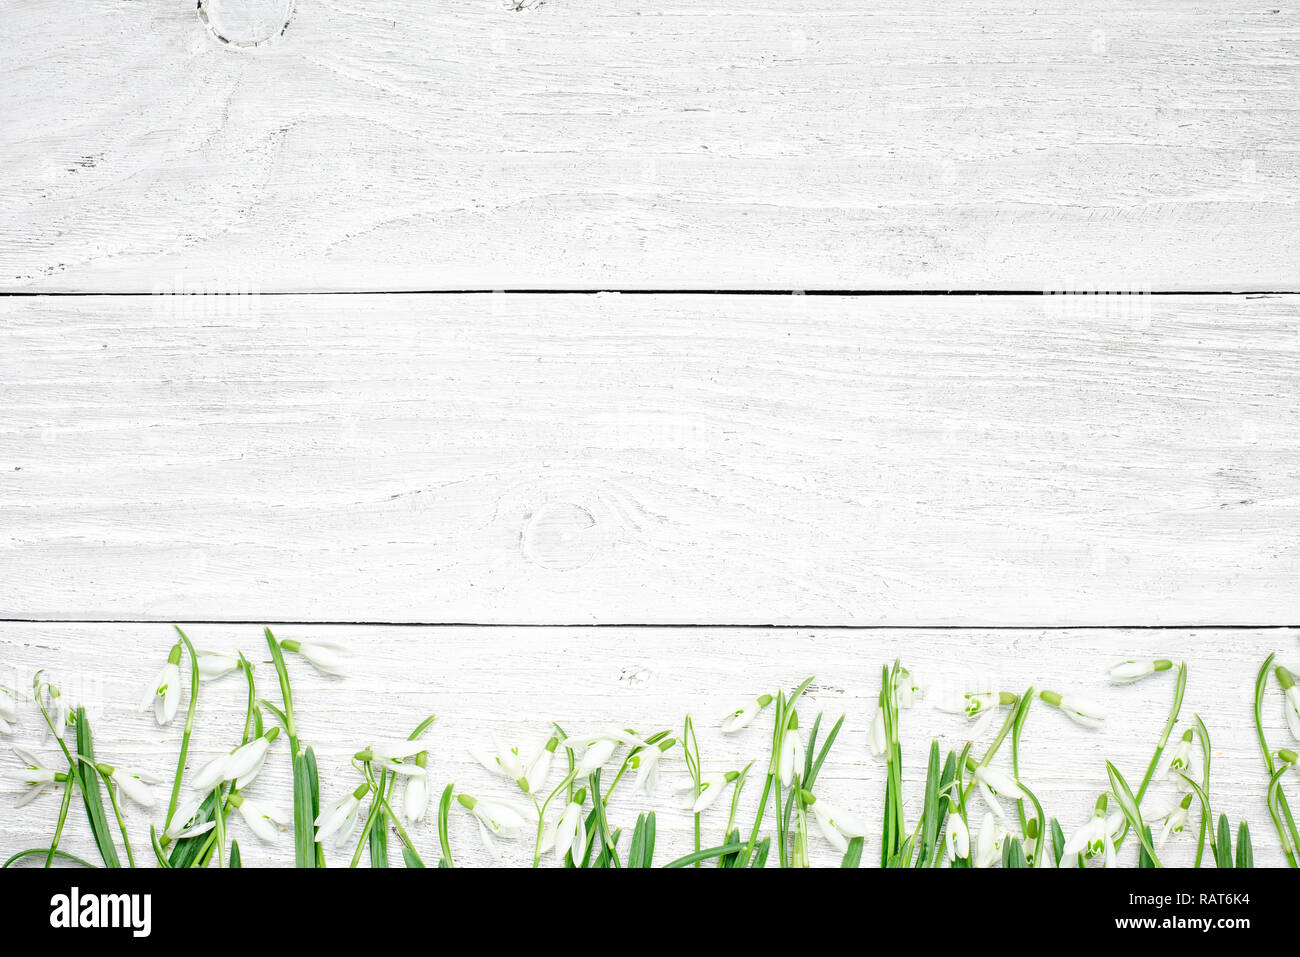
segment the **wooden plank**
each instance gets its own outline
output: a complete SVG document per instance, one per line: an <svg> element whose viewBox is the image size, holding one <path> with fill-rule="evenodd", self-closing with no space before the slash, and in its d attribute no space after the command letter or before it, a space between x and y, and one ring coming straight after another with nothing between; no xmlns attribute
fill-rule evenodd
<svg viewBox="0 0 1300 957"><path fill-rule="evenodd" d="M34 4L5 5L0 164L7 176L0 214L0 287L88 292L199 288L307 291L496 288L727 288L1298 289L1300 162L1293 131L1300 11L1243 3L979 0L916 2L665 0L637 7L596 1L435 3L407 0L299 4L281 37L288 0L208 0L199 7L86 0L71 21Z"/></svg>
<svg viewBox="0 0 1300 957"><path fill-rule="evenodd" d="M0 301L0 617L422 622L990 625L1287 624L1300 621L1294 584L1300 568L1300 372L1295 361L1300 305L1296 297L1144 297L1116 306L1039 297L387 296L26 298Z"/></svg>
<svg viewBox="0 0 1300 957"><path fill-rule="evenodd" d="M647 733L680 726L685 713L694 715L706 770L724 770L763 760L770 741L770 712L741 734L721 735L716 722L752 697L817 675L801 715L806 730L818 710L831 722L844 713L845 727L822 775L822 796L855 809L877 828L863 859L877 860L884 766L869 755L866 738L879 687L878 668L898 655L929 688L927 701L902 715L908 820L915 821L929 740L959 749L976 725L931 707L935 698L978 680L1019 693L1031 684L1091 696L1109 712L1101 730L1085 730L1044 706L1035 706L1025 730L1022 777L1068 831L1088 818L1096 795L1108 787L1105 760L1111 760L1135 783L1141 779L1171 704L1173 681L1162 675L1131 686L1108 685L1104 671L1112 661L1148 655L1188 660L1189 680L1179 736L1195 711L1208 723L1214 746L1212 795L1215 811L1250 821L1260 866L1283 862L1262 798L1267 782L1250 718L1255 670L1270 650L1295 655L1294 631L837 631L742 629L419 628L318 626L281 628L280 638L326 638L349 646L352 672L344 679L322 677L297 659L290 658L300 733L319 753L325 793L339 796L358 782L348 758L372 739L405 733L430 712L440 716L430 734L432 779L479 796L509 797L511 786L476 766L466 749L500 740L530 743L555 721L574 735L627 725ZM88 704L102 759L167 777L175 764L179 733L136 711L141 691L174 639L167 625L8 625L0 625L0 680L28 690L34 670L45 667L67 695ZM688 850L690 821L672 787L687 777L679 751L673 751L651 802L624 788L611 814L614 826L629 826L646 805L658 810L661 862ZM230 676L202 688L190 768L230 746L242 728L246 696L241 679ZM248 654L257 663L261 692L276 701L275 682L258 626L193 625L187 629L200 648ZM9 794L0 795L0 853L46 842L55 811L50 797L14 811ZM238 822L231 826L249 863L288 863L291 835L274 847L261 844ZM453 816L453 847L460 863L489 863L467 814ZM290 788L281 746L249 794L283 801ZM1289 741L1274 688L1264 712L1273 748ZM1167 864L1188 864L1195 847L1194 827L1164 849ZM13 743L39 744L39 715L25 704ZM161 818L128 805L130 831L147 855L147 823ZM88 833L76 814L65 847L93 855ZM435 855L437 834L431 821L412 832L423 854ZM721 835L726 809L706 814L703 833L710 843ZM761 785L751 782L742 795L742 821L751 821ZM822 866L836 862L830 846L817 836L813 859ZM1154 787L1149 811L1174 792L1162 781ZM989 726L974 737L981 756L998 729ZM504 861L524 860L520 846L502 843ZM332 850L331 864L347 862Z"/></svg>

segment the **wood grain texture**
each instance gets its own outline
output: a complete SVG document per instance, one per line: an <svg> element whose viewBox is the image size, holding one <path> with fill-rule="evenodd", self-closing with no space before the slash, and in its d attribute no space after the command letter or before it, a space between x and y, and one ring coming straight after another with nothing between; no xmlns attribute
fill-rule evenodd
<svg viewBox="0 0 1300 957"><path fill-rule="evenodd" d="M1300 622L1294 585L1300 566L1300 365L1300 298L1148 297L1133 316L1055 310L1045 297L392 296L8 299L0 303L0 618L599 623L1002 625L1276 624Z"/></svg>
<svg viewBox="0 0 1300 957"><path fill-rule="evenodd" d="M1294 118L1300 11L1242 2L1075 3L1004 0L908 2L672 0L630 6L587 0L326 1L226 0L158 5L85 0L74 18L53 16L45 4L7 0L0 21L6 54L0 66L0 164L7 176L0 212L0 287L88 292L188 287L301 291L496 288L1012 288L1297 290L1300 172Z"/></svg>
<svg viewBox="0 0 1300 957"><path fill-rule="evenodd" d="M407 732L429 713L440 714L430 734L432 780L481 796L509 798L511 785L480 768L466 752L469 745L491 746L491 735L527 744L545 736L552 720L574 735L627 725L646 733L680 726L686 712L694 714L706 770L738 769L770 746L770 712L739 734L724 737L715 726L722 716L756 695L816 674L801 714L805 728L820 709L831 722L844 713L845 728L821 775L821 795L879 821L885 770L866 748L882 665L898 655L930 688L929 699L975 682L1018 692L1031 685L1088 694L1111 713L1100 731L1085 730L1044 706L1034 706L1024 738L1022 777L1068 831L1088 818L1096 795L1108 786L1104 761L1111 760L1133 781L1140 780L1168 712L1173 686L1169 674L1124 687L1105 683L1106 666L1137 654L1187 659L1190 667L1183 721L1199 712L1211 730L1214 811L1250 821L1260 866L1283 863L1262 799L1267 782L1254 734L1250 708L1255 670L1270 650L1296 658L1296 631L839 631L743 629L425 628L338 626L278 629L280 638L328 638L350 646L353 674L343 679L322 677L299 659L290 658L300 733L319 753L324 791L338 796L359 782L349 756L372 740ZM27 690L34 671L44 666L67 695L88 705L104 760L166 776L174 768L179 729L158 729L151 714L135 713L141 691L175 638L164 625L0 625L0 680ZM902 714L907 818L915 822L930 738L959 749L975 725L924 704ZM202 688L190 767L237 743L247 697L241 678L229 676ZM679 751L673 751L650 805L658 809L661 863L689 850L689 819L672 787L687 777ZM279 700L259 627L194 625L187 630L200 649L246 652L256 664L263 695ZM58 812L53 797L14 811L11 795L0 794L0 853L39 842ZM293 860L289 833L275 846L262 845L238 822L231 827L248 863L287 863ZM284 802L291 788L281 744L249 795ZM460 863L490 863L467 814L453 815L453 848ZM631 825L647 802L627 788L610 811L614 827ZM1264 712L1273 748L1289 741L1275 687ZM40 717L28 704L11 743L40 744ZM1195 844L1194 827L1166 849L1166 863L1189 864ZM163 817L130 806L129 828L147 855L147 823ZM436 857L437 833L432 820L413 831L425 858ZM79 819L64 846L93 855L89 834ZM722 808L704 816L706 841L720 838L727 812ZM812 849L815 864L837 864L831 847L818 836ZM752 781L741 797L749 821L760 787ZM1160 782L1147 809L1168 800L1173 788ZM523 861L522 848L505 843L503 860ZM998 730L990 726L975 739L980 754ZM878 830L863 859L878 860ZM332 850L329 862L345 865L348 856Z"/></svg>

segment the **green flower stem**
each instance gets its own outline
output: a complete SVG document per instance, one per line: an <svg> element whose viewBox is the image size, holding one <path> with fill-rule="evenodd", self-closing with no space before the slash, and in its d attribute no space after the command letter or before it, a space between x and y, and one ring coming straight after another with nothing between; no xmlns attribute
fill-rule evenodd
<svg viewBox="0 0 1300 957"><path fill-rule="evenodd" d="M191 680L190 693L179 753L163 829L165 831L170 827L178 802L195 719L200 680L196 653L192 644L182 629L173 625L189 656L191 669Z"/></svg>
<svg viewBox="0 0 1300 957"><path fill-rule="evenodd" d="M1277 654L1272 652L1264 662L1257 675L1254 699L1254 717L1258 741L1270 781L1267 796L1268 809L1279 837L1282 849L1290 867L1297 868L1297 854L1300 850L1300 835L1296 835L1296 826L1280 782L1282 776L1278 771L1263 728L1262 703L1267 684L1269 670Z"/></svg>

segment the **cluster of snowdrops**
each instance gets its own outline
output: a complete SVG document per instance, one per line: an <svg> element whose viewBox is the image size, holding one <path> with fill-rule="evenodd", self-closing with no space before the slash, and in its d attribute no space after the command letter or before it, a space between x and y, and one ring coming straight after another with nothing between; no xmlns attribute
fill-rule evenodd
<svg viewBox="0 0 1300 957"><path fill-rule="evenodd" d="M1108 761L1109 788L1098 796L1090 819L1065 829L1020 777L1020 737L1032 705L1054 708L1083 725L1096 726L1104 719L1098 707L1080 697L1042 689L959 692L931 703L979 722L976 733L998 723L991 745L978 754L971 743L945 754L931 742L919 814L910 822L904 812L899 716L925 694L921 683L898 662L881 669L880 693L868 740L885 769L884 815L870 825L851 810L818 796L817 779L845 720L824 726L821 713L802 727L799 712L808 683L759 695L721 720L722 731L732 733L771 717L771 744L765 757L741 769L705 771L692 723L646 735L627 729L571 737L557 725L529 748L500 743L471 751L511 796L460 793L449 783L435 800L425 736L436 720L428 716L403 739L372 742L353 756L358 782L345 793L322 795L314 752L298 739L287 654L331 675L346 671L345 649L330 643L265 637L279 686L279 704L259 695L255 666L247 657L197 649L179 627L177 640L141 703L163 726L175 722L187 697L177 765L169 784L140 771L112 765L97 755L87 710L66 700L42 671L32 685L44 735L58 745L59 760L44 761L22 746L12 748L24 767L7 775L21 786L20 805L51 791L62 794L51 841L13 854L3 866L31 860L98 866L59 847L67 819L78 796L104 867L133 866L148 854L161 867L241 866L241 851L230 824L238 819L256 839L272 842L291 827L297 867L324 867L323 844L351 848L351 865L389 866L390 833L406 867L427 866L407 827L437 814L439 867L455 866L448 823L450 813L472 814L488 847L500 839L528 842L535 867L549 854L570 867L655 867L655 813L640 814L629 834L611 826L606 812L619 784L653 792L663 758L676 752L689 774L687 801L694 818L694 850L660 866L809 866L809 827L816 827L849 868L859 866L869 839L882 867L1115 867L1128 840L1140 867L1160 867L1162 846L1187 830L1196 834L1195 866L1253 866L1250 826L1212 814L1209 731L1198 715L1180 724L1188 667L1168 660L1130 660L1109 669L1112 681L1131 682L1162 675L1172 678L1172 702L1143 777L1131 782ZM1295 750L1269 744L1262 717L1274 684L1290 734L1300 741L1300 695L1291 673L1270 655L1259 670L1253 702L1269 815L1288 865L1295 867L1300 839L1283 785L1298 763ZM201 684L239 671L248 686L243 736L231 750L191 770L187 763ZM282 738L293 774L291 809L259 793L258 775ZM137 854L122 816L123 800L166 811L149 832L149 852ZM0 733L14 734L19 712L13 691L0 688ZM719 814L730 805L721 843L703 842L702 815ZM752 821L739 821L741 790L752 780L762 793Z"/></svg>

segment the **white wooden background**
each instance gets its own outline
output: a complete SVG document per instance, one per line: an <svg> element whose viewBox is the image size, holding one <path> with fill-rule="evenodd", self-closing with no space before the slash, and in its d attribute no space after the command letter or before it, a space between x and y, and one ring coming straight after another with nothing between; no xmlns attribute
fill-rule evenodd
<svg viewBox="0 0 1300 957"><path fill-rule="evenodd" d="M1109 661L1144 653L1189 659L1189 699L1216 736L1216 804L1251 819L1262 860L1279 860L1262 805L1263 775L1249 722L1249 683L1268 650L1294 657L1300 542L1300 321L1295 104L1300 11L1245 3L784 0L770 3L241 0L80 4L72 17L32 0L2 0L0 13L0 577L0 681L25 689L41 666L92 706L104 752L163 771L175 742L131 709L182 619L202 646L262 653L258 622L292 636L326 633L353 646L357 674L338 682L297 667L304 736L322 752L327 792L346 788L346 756L368 737L438 710L436 774L486 791L464 748L487 733L541 734L546 725L670 727L689 709L707 727L747 696L818 673L811 699L848 725L825 779L837 796L875 814L884 784L863 743L880 664L897 655L940 687L969 672L1090 692L1116 708L1104 731L1087 734L1045 710L1033 716L1026 777L1064 821L1085 818L1109 758L1139 777L1168 701L1168 680L1113 690L1102 679ZM232 734L243 692L233 679L205 690L198 760ZM17 812L0 797L0 852L40 842L55 811L48 799ZM967 727L924 707L905 716L909 754L919 763L931 734L957 745ZM765 732L723 740L710 729L703 742L710 767L757 757ZM485 861L463 819L456 842L466 861ZM682 848L686 818L667 816L665 843ZM13 741L38 740L30 711ZM262 786L288 788L278 762ZM248 839L249 860L276 858Z"/></svg>

